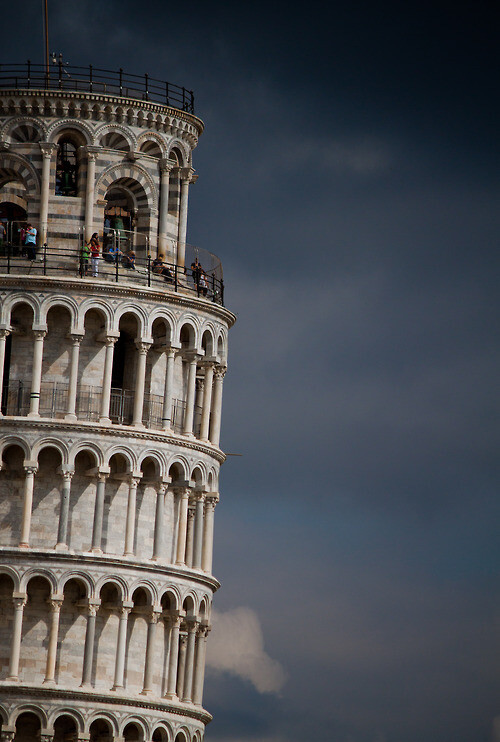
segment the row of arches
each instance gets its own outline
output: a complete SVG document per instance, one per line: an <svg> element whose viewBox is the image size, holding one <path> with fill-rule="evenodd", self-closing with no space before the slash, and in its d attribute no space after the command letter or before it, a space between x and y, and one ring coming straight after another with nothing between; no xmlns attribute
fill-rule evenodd
<svg viewBox="0 0 500 742"><path fill-rule="evenodd" d="M172 724L165 720L151 720L129 713L124 719L120 719L111 712L94 711L87 719L75 708L56 709L49 714L41 707L31 704L22 704L15 707L10 714L0 705L0 741L5 742L33 742L38 739L45 742L111 742L116 739L122 742L201 742L204 734L199 730L191 730L184 724Z"/></svg>
<svg viewBox="0 0 500 742"><path fill-rule="evenodd" d="M32 297L18 294L3 303L4 330L0 332L0 388L1 410L4 415L38 416L71 420L96 420L104 424L132 425L163 430L198 438L218 446L226 343L225 334L209 321L202 324L195 315L186 315L179 320L160 308L150 313L144 308L123 304L112 311L109 304L93 299L86 300L79 306L68 297L48 297L40 304Z"/></svg>
<svg viewBox="0 0 500 742"><path fill-rule="evenodd" d="M15 142L34 142L46 139L58 130L58 122L47 123L44 119L56 118L80 127L87 132L97 132L89 135L89 143L95 144L106 130L119 131L139 128L148 130L138 134L134 131L125 138L130 139L131 150L138 149L137 144L149 139L167 138L179 141L182 148L188 151L196 146L202 123L197 121L198 127L194 122L167 113L147 111L140 106L126 108L118 104L104 104L96 102L91 105L87 99L78 104L74 99L51 101L50 97L42 100L34 98L29 102L25 100L4 100L0 99L0 116L10 117L0 130L0 139ZM164 149L162 156L167 156L168 150Z"/></svg>
<svg viewBox="0 0 500 742"><path fill-rule="evenodd" d="M1 442L2 466L0 473L0 535L2 545L48 549L80 553L111 554L135 560L172 564L211 573L212 566L214 511L218 498L214 473L209 471L206 481L200 467L193 468L190 480L181 462L172 463L165 474L160 474L160 459L146 452L136 469L125 452L113 452L103 463L98 460L95 448L85 444L75 447L69 464L63 460L64 446L45 441L26 459L26 449L18 442L7 439Z"/></svg>
<svg viewBox="0 0 500 742"><path fill-rule="evenodd" d="M179 606L177 591L167 587L160 594L158 603L153 602L152 590L148 584L136 586L131 592L128 600L124 599L123 587L117 578L103 578L96 594L92 597L87 580L81 576L70 576L64 581L61 592L54 592L54 578L49 574L39 573L35 570L25 576L25 590L15 590L15 582L7 570L0 568L1 623L0 628L0 679L31 685L51 684L67 688L79 687L150 695L201 705L206 644L209 622L208 596L196 603L192 595L187 595Z"/></svg>

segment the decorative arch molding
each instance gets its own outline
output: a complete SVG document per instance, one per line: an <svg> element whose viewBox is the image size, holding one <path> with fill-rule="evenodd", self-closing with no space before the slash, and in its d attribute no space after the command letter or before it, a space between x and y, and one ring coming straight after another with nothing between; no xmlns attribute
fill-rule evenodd
<svg viewBox="0 0 500 742"><path fill-rule="evenodd" d="M47 580L51 587L51 591L53 595L57 594L57 581L54 575L47 569L36 567L34 567L27 570L23 575L20 582L20 588L21 592L26 592L28 584L34 577L41 577Z"/></svg>
<svg viewBox="0 0 500 742"><path fill-rule="evenodd" d="M115 574L105 574L107 575L102 575L96 583L95 588L95 598L99 597L100 592L105 585L110 584L114 585L117 589L119 593L119 599L123 601L128 599L129 590L126 581L122 578Z"/></svg>
<svg viewBox="0 0 500 742"><path fill-rule="evenodd" d="M118 133L122 135L124 139L128 142L130 150L133 151L137 149L137 138L133 132L128 128L117 123L116 124L112 123L112 124L107 123L100 126L94 131L94 140L96 145L100 145L100 141L107 133Z"/></svg>
<svg viewBox="0 0 500 742"><path fill-rule="evenodd" d="M163 478L166 474L167 469L166 466L166 459L162 452L158 451L154 449L146 449L139 454L137 458L137 463L139 468L145 460L149 458L155 460L158 465L159 473L159 479Z"/></svg>
<svg viewBox="0 0 500 742"><path fill-rule="evenodd" d="M5 575L11 578L14 584L14 591L19 593L20 587L21 579L19 575L16 570L8 565L1 565L0 570L0 575ZM0 716L1 714L1 706L0 708Z"/></svg>
<svg viewBox="0 0 500 742"><path fill-rule="evenodd" d="M12 312L18 304L27 304L33 311L33 326L34 326L40 323L40 304L32 298L32 296L26 293L18 293L8 296L2 306L1 322L5 325L10 325L10 321Z"/></svg>
<svg viewBox="0 0 500 742"><path fill-rule="evenodd" d="M75 300L68 296L57 295L53 295L43 299L40 308L41 321L46 322L49 310L56 306L63 307L69 311L71 318L71 331L75 330L77 324L78 312L78 305Z"/></svg>
<svg viewBox="0 0 500 742"><path fill-rule="evenodd" d="M12 445L16 445L20 447L23 451L25 455L26 460L31 460L31 451L26 441L21 438L17 436L7 436L0 441L0 457L2 457L5 449Z"/></svg>
<svg viewBox="0 0 500 742"><path fill-rule="evenodd" d="M165 595L169 595L173 600L173 610L179 610L182 604L181 595L178 587L174 585L166 585L160 588L158 592L160 601Z"/></svg>
<svg viewBox="0 0 500 742"><path fill-rule="evenodd" d="M95 590L95 583L91 575L83 572L70 570L62 575L61 575L58 581L58 590L62 593L66 583L73 579L80 581L85 585L87 592L86 598L89 598L93 597Z"/></svg>
<svg viewBox="0 0 500 742"><path fill-rule="evenodd" d="M39 196L40 192L40 183L37 171L29 161L25 157L11 152L0 153L0 182L2 179L2 171L13 171L20 179L26 190L27 194Z"/></svg>
<svg viewBox="0 0 500 742"><path fill-rule="evenodd" d="M26 200L20 196L16 194L8 193L8 190L2 193L0 190L0 202L6 202L14 204L18 206L27 211L28 204ZM3 195L6 198L2 198Z"/></svg>
<svg viewBox="0 0 500 742"><path fill-rule="evenodd" d="M169 326L172 338L173 336L176 323L176 318L173 312L164 307L158 307L152 310L149 314L148 319L148 323L147 332L152 336L152 331L153 325L156 320L162 320Z"/></svg>
<svg viewBox="0 0 500 742"><path fill-rule="evenodd" d="M63 716L70 717L75 723L79 732L83 732L85 725L85 721L83 716L77 709L68 707L64 707L58 708L52 710L49 717L49 728L53 729L54 725L58 718Z"/></svg>
<svg viewBox="0 0 500 742"><path fill-rule="evenodd" d="M136 198L138 202L138 206L142 206L141 201L146 201L146 206L151 210L156 210L158 207L158 191L153 179L146 169L136 163L129 163L126 162L111 166L105 170L97 180L95 188L95 197L96 201L105 200L106 191L114 184L118 186L121 184L129 188Z"/></svg>
<svg viewBox="0 0 500 742"><path fill-rule="evenodd" d="M33 116L18 116L7 121L0 130L0 140L10 142L14 141L12 138L12 132L18 127L22 125L31 125L40 132L40 138L42 141L47 140L47 126L43 121Z"/></svg>
<svg viewBox="0 0 500 742"><path fill-rule="evenodd" d="M123 445L118 444L108 449L106 453L106 463L108 466L111 459L114 455L122 455L127 461L130 468L130 473L137 471L137 460L136 456L134 452Z"/></svg>
<svg viewBox="0 0 500 742"><path fill-rule="evenodd" d="M187 146L182 140L178 138L173 138L169 143L167 148L167 152L166 156L170 159L170 154L173 149L179 149L183 157L183 162L178 164L182 167L187 167L190 163L190 152Z"/></svg>
<svg viewBox="0 0 500 742"><path fill-rule="evenodd" d="M120 734L123 738L125 728L129 724L134 724L139 728L142 733L142 738L140 742L150 739L149 734L149 725L146 724L144 720L140 719L137 715L130 714L123 718L120 724Z"/></svg>
<svg viewBox="0 0 500 742"><path fill-rule="evenodd" d="M144 589L148 594L150 601L151 606L158 604L158 590L153 581L142 578L138 578L130 585L129 590L130 600L132 600L132 596L137 589Z"/></svg>
<svg viewBox="0 0 500 742"><path fill-rule="evenodd" d="M166 737L165 742L172 742L173 738L173 735L171 727L164 720L159 723L155 721L152 728L152 737L155 731L160 730L164 732Z"/></svg>
<svg viewBox="0 0 500 742"><path fill-rule="evenodd" d="M84 300L79 307L78 318L78 327L83 333L84 329L85 314L91 310L97 311L103 315L106 325L105 332L111 331L113 326L113 314L111 309L106 301L93 297L91 297Z"/></svg>
<svg viewBox="0 0 500 742"><path fill-rule="evenodd" d="M177 454L175 454L172 459L168 463L168 467L167 472L170 471L172 466L177 465L182 468L183 472L184 479L187 480L188 476L188 472L190 471L190 467L188 459L184 456ZM171 486L175 488L176 483L172 481Z"/></svg>
<svg viewBox="0 0 500 742"><path fill-rule="evenodd" d="M37 440L33 445L32 450L32 455L34 460L38 460L38 456L44 448L55 448L61 455L62 465L67 466L69 458L69 453L67 445L60 440L52 437L48 437Z"/></svg>
<svg viewBox="0 0 500 742"><path fill-rule="evenodd" d="M165 140L161 135L156 132L151 131L147 131L139 135L137 139L137 149L140 150L143 145L149 141L153 141L157 144L160 149L161 153L161 157L166 157L167 150L167 146Z"/></svg>
<svg viewBox="0 0 500 742"><path fill-rule="evenodd" d="M23 713L31 713L38 717L42 728L47 728L48 723L48 719L47 715L44 710L40 707L33 704L21 704L13 709L10 716L9 723L13 728L17 720Z"/></svg>
<svg viewBox="0 0 500 742"><path fill-rule="evenodd" d="M205 463L201 461L197 461L192 465L189 477L190 480L194 482L193 477L194 472L198 469L201 475L199 484L202 486L205 486L207 482L207 467Z"/></svg>
<svg viewBox="0 0 500 742"><path fill-rule="evenodd" d="M70 118L56 121L48 127L47 136L48 141L56 143L59 139L58 134L71 129L78 131L84 137L85 141L79 144L91 145L94 144L94 132L89 126L78 119Z"/></svg>
<svg viewBox="0 0 500 742"><path fill-rule="evenodd" d="M113 325L113 329L117 331L119 327L120 320L125 314L130 313L137 319L138 327L139 339L145 338L146 329L148 324L148 315L147 311L137 304L128 303L124 303L115 308Z"/></svg>
<svg viewBox="0 0 500 742"><path fill-rule="evenodd" d="M100 447L91 442L80 441L71 448L68 457L68 465L73 468L74 468L77 455L82 452L89 452L95 456L97 468L103 466L104 462L104 455Z"/></svg>
<svg viewBox="0 0 500 742"><path fill-rule="evenodd" d="M102 720L108 723L113 733L113 737L118 735L118 723L114 715L104 710L96 710L89 716L86 722L85 732L88 734L90 731L90 727L94 721Z"/></svg>

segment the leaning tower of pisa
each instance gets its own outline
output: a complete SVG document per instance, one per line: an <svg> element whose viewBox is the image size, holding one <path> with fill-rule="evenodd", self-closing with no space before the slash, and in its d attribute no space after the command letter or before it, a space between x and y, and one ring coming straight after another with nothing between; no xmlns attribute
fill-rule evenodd
<svg viewBox="0 0 500 742"><path fill-rule="evenodd" d="M188 193L196 178L191 158L204 124L195 116L192 92L149 77L87 68L46 67L26 64L0 70L0 741L201 742L210 715L202 703L207 635L210 629L212 597L219 584L212 574L213 527L222 453L219 447L222 389L227 357L227 333L235 318L224 306L222 268L218 257L186 242ZM96 233L100 256L86 245Z"/></svg>

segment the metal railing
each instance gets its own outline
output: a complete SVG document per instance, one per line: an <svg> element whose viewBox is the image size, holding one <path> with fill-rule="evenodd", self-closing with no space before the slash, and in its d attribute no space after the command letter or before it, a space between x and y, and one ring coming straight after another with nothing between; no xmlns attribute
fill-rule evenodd
<svg viewBox="0 0 500 742"><path fill-rule="evenodd" d="M46 381L41 383L39 409L39 416L49 418L62 418L67 414L69 386L67 382L54 382ZM29 380L15 380L6 385L3 390L1 409L5 416L27 416L30 409L30 398L31 386ZM87 385L80 385L77 392L76 405L76 414L79 421L95 421L99 419L102 395L102 387ZM127 389L111 388L109 417L115 424L130 425L133 418L134 392ZM142 422L146 427L158 430L163 429L163 396L147 393L144 396ZM172 403L172 431L182 435L186 405L186 401L174 399ZM198 438L200 434L201 407L196 406L194 416L194 433Z"/></svg>
<svg viewBox="0 0 500 742"><path fill-rule="evenodd" d="M91 65L87 67L67 65L60 60L48 67L42 64L34 64L29 60L23 64L0 64L0 89L23 89L66 90L99 93L160 103L189 113L194 114L194 92L183 87L151 77L147 74L137 75L125 72L121 68L116 71L97 68Z"/></svg>
<svg viewBox="0 0 500 742"><path fill-rule="evenodd" d="M218 304L224 305L224 287L220 262L217 258L207 251L190 246L186 251L187 257L198 255L199 266L194 268L180 266L173 262L164 261L160 263L150 255L147 236L140 233L111 230L107 230L104 245L98 259L93 263L88 246L81 243L81 236L75 235L74 246L66 247L45 244L34 249L22 244L20 229L17 222L6 222L6 238L0 241L0 274L59 276L78 276L82 279L103 280L126 283L177 292L194 294ZM215 266L200 269L202 255L205 262Z"/></svg>

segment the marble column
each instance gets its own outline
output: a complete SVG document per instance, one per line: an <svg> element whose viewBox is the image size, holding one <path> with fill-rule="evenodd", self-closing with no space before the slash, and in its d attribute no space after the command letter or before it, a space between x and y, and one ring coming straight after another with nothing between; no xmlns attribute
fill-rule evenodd
<svg viewBox="0 0 500 742"><path fill-rule="evenodd" d="M30 397L30 410L27 417L39 417L39 410L42 370L43 351L44 339L47 334L45 330L33 330L34 341L33 354L32 373Z"/></svg>
<svg viewBox="0 0 500 742"><path fill-rule="evenodd" d="M204 678L206 651L207 637L209 630L207 626L203 626L199 629L197 641L195 665L193 684L192 701L194 705L202 706Z"/></svg>
<svg viewBox="0 0 500 742"><path fill-rule="evenodd" d="M219 445L221 420L222 396L223 379L226 372L226 367L217 367L214 372L215 380L214 385L212 405L212 411L210 429L210 442L217 446Z"/></svg>
<svg viewBox="0 0 500 742"><path fill-rule="evenodd" d="M92 677L93 661L95 635L96 619L97 610L99 609L100 600L89 602L87 608L87 618L84 651L81 687L90 685Z"/></svg>
<svg viewBox="0 0 500 742"><path fill-rule="evenodd" d="M197 354L194 354L188 358L189 366L187 389L186 406L183 427L183 435L193 435L194 408L196 389Z"/></svg>
<svg viewBox="0 0 500 742"><path fill-rule="evenodd" d="M179 499L178 519L177 538L176 564L180 566L185 566L186 541L187 529L188 507L188 488L177 488L176 494L178 495Z"/></svg>
<svg viewBox="0 0 500 742"><path fill-rule="evenodd" d="M63 596L58 597L54 595L48 602L51 608L51 616L49 637L47 653L45 677L43 683L55 683L55 678L56 659L59 622L60 612L63 600Z"/></svg>
<svg viewBox="0 0 500 742"><path fill-rule="evenodd" d="M163 415L162 421L164 431L171 431L172 404L175 352L173 348L170 347L165 350L166 360L166 368L164 392Z"/></svg>
<svg viewBox="0 0 500 742"><path fill-rule="evenodd" d="M12 681L18 681L19 677L19 665L21 642L22 632L23 614L27 599L26 594L15 594L13 597L14 611L14 617L12 634L10 658L9 673L7 680Z"/></svg>
<svg viewBox="0 0 500 742"><path fill-rule="evenodd" d="M211 574L212 570L213 544L214 522L214 511L217 500L217 497L213 496L207 496L205 500L204 528L203 531L202 568L204 572Z"/></svg>
<svg viewBox="0 0 500 742"><path fill-rule="evenodd" d="M209 437L209 429L211 405L212 401L213 377L214 368L213 363L205 363L205 368L204 391L203 395L200 434L200 439L203 441L208 441Z"/></svg>
<svg viewBox="0 0 500 742"><path fill-rule="evenodd" d="M112 690L116 690L124 687L124 677L125 659L126 641L128 616L129 616L132 606L123 604L119 610L119 622L116 653L114 682Z"/></svg>
<svg viewBox="0 0 500 742"><path fill-rule="evenodd" d="M196 512L193 500L189 499L188 503L187 524L186 529L186 541L185 562L187 567L192 567L193 555L193 546L194 530L195 516Z"/></svg>
<svg viewBox="0 0 500 742"><path fill-rule="evenodd" d="M202 494L198 493L195 502L195 518L194 527L193 550L193 557L191 566L195 569L201 569L203 543L204 521L204 500Z"/></svg>
<svg viewBox="0 0 500 742"><path fill-rule="evenodd" d="M109 415L110 406L111 384L113 360L114 346L118 338L108 336L105 340L105 349L106 347L105 357L102 388L102 392L100 422L102 424L110 424L111 422Z"/></svg>
<svg viewBox="0 0 500 742"><path fill-rule="evenodd" d="M29 548L30 528L31 522L34 482L34 477L38 469L38 465L33 464L24 466L25 476L23 500L23 506L21 528L21 533L19 547L24 548Z"/></svg>
<svg viewBox="0 0 500 742"><path fill-rule="evenodd" d="M179 635L181 620L181 618L173 616L171 620L171 626L169 644L169 663L168 670L167 691L165 695L168 699L173 699L176 695L177 676L179 651Z"/></svg>
<svg viewBox="0 0 500 742"><path fill-rule="evenodd" d="M161 560L164 556L164 519L165 509L166 487L164 484L159 484L157 491L154 537L152 560Z"/></svg>
<svg viewBox="0 0 500 742"><path fill-rule="evenodd" d="M180 210L179 219L178 238L177 261L178 266L182 268L185 266L185 254L187 231L188 198L189 190L189 185L192 179L194 172L193 168L188 167L180 169L181 190L180 199Z"/></svg>
<svg viewBox="0 0 500 742"><path fill-rule="evenodd" d="M102 553L102 536L104 509L105 487L108 474L104 473L98 472L98 479L96 487L96 493L94 511L91 551L95 553Z"/></svg>
<svg viewBox="0 0 500 742"><path fill-rule="evenodd" d="M136 515L137 488L140 481L140 476L135 475L130 477L129 486L126 521L125 540L124 556L132 556L135 554L134 543L135 537Z"/></svg>
<svg viewBox="0 0 500 742"><path fill-rule="evenodd" d="M74 472L74 470L63 470L62 475L61 500L60 507L57 543L55 547L56 550L67 550L68 548L67 538L70 498L71 483Z"/></svg>
<svg viewBox="0 0 500 742"><path fill-rule="evenodd" d="M146 650L144 676L142 694L146 695L152 692L152 685L155 654L155 645L158 621L160 615L161 615L160 611L153 609L148 622L147 643Z"/></svg>
<svg viewBox="0 0 500 742"><path fill-rule="evenodd" d="M88 242L94 232L94 202L95 180L95 168L99 150L86 146L87 160L86 192L85 211L85 240Z"/></svg>
<svg viewBox="0 0 500 742"><path fill-rule="evenodd" d="M179 654L177 674L176 693L177 697L182 701L183 696L186 665L187 643L187 633L180 633L179 638Z"/></svg>
<svg viewBox="0 0 500 742"><path fill-rule="evenodd" d="M52 154L57 148L56 143L43 142L39 143L42 154L42 169L41 180L40 203L40 215L39 244L42 246L47 242L48 218L49 198L50 188L50 175Z"/></svg>
<svg viewBox="0 0 500 742"><path fill-rule="evenodd" d="M143 409L146 368L147 353L152 343L142 342L136 342L136 344L138 355L135 379L135 386L134 403L132 424L135 426L144 427L142 419Z"/></svg>
<svg viewBox="0 0 500 742"><path fill-rule="evenodd" d="M189 621L188 624L187 645L185 666L184 681L182 693L182 700L186 702L190 702L192 698L193 675L195 655L196 637L197 625L196 621Z"/></svg>
<svg viewBox="0 0 500 742"><path fill-rule="evenodd" d="M6 339L10 332L9 330L5 329L0 329L0 418L3 414L1 409L2 405L3 387L3 381L5 361L5 357Z"/></svg>
<svg viewBox="0 0 500 742"><path fill-rule="evenodd" d="M70 334L69 336L72 344L69 385L68 395L67 412L65 416L65 420L77 422L76 407L77 389L80 345L84 336L77 334Z"/></svg>
<svg viewBox="0 0 500 742"><path fill-rule="evenodd" d="M164 158L160 160L160 200L159 223L159 254L165 255L168 262L173 262L171 253L167 255L168 247L168 240L167 236L168 224L169 194L169 188L170 172L174 166L173 162Z"/></svg>

